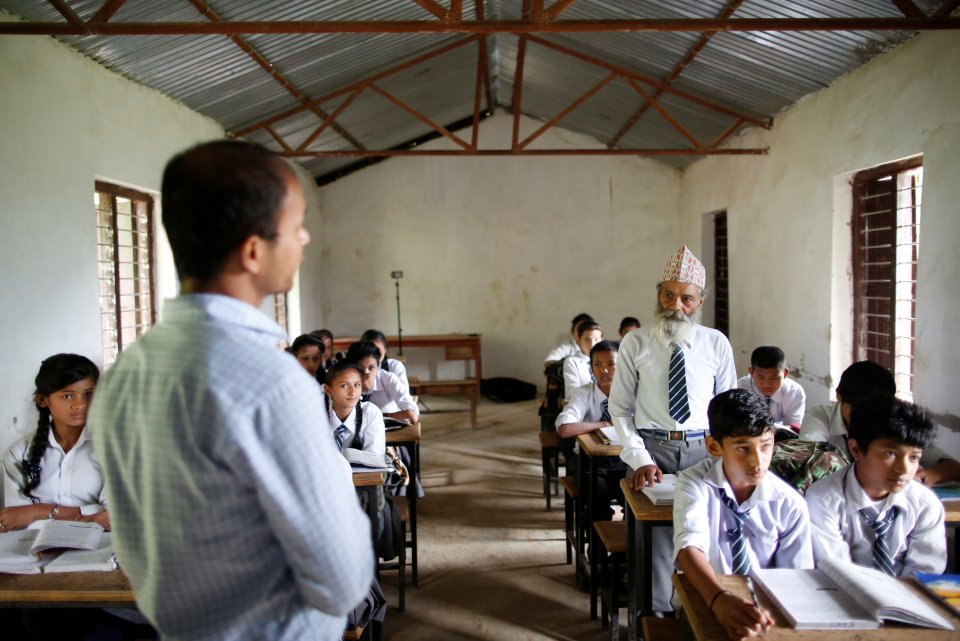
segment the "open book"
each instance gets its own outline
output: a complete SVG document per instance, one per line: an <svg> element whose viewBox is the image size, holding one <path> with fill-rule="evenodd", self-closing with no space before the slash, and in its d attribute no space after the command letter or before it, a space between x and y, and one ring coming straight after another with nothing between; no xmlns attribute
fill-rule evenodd
<svg viewBox="0 0 960 641"><path fill-rule="evenodd" d="M39 526L7 533L0 534L0 572L23 574L54 572L112 570L117 568L110 534L104 532L102 527L96 523L55 520L39 521Z"/></svg>
<svg viewBox="0 0 960 641"><path fill-rule="evenodd" d="M674 501L676 478L676 474L664 473L662 482L646 487L641 490L654 505L672 505Z"/></svg>
<svg viewBox="0 0 960 641"><path fill-rule="evenodd" d="M894 621L918 626L950 630L954 627L940 612L896 578L873 569L860 566L847 561L828 559L815 570L781 569L776 568L756 570L753 575L757 582L770 597L795 629L866 629L879 628L883 621Z"/></svg>
<svg viewBox="0 0 960 641"><path fill-rule="evenodd" d="M605 445L621 445L620 437L616 430L613 426L606 426L600 428L598 431L598 436L601 442Z"/></svg>
<svg viewBox="0 0 960 641"><path fill-rule="evenodd" d="M353 472L391 472L394 468L388 467L384 459L384 456L371 452L353 448L345 448L342 452L344 456L350 464Z"/></svg>

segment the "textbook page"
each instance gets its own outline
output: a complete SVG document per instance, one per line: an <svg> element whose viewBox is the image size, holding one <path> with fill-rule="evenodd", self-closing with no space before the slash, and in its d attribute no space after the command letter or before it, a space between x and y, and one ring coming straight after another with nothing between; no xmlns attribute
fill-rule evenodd
<svg viewBox="0 0 960 641"><path fill-rule="evenodd" d="M103 527L94 522L83 522L59 520L46 520L39 529L33 545L30 549L30 554L38 554L47 550L60 549L81 549L92 550L96 548L104 532Z"/></svg>
<svg viewBox="0 0 960 641"><path fill-rule="evenodd" d="M752 574L757 582L774 602L794 628L800 630L831 629L875 629L881 626L880 622L866 613L851 597L838 588L825 573L819 570L802 570L783 568L758 569Z"/></svg>
<svg viewBox="0 0 960 641"><path fill-rule="evenodd" d="M111 533L104 533L96 549L92 550L67 550L51 561L43 569L43 573L77 572L94 571L111 571L118 568L113 546Z"/></svg>
<svg viewBox="0 0 960 641"><path fill-rule="evenodd" d="M855 598L872 615L879 619L902 622L910 624L952 630L952 624L918 595L910 590L897 579L874 569L857 565L852 562L828 559L819 566L825 574L844 591Z"/></svg>
<svg viewBox="0 0 960 641"><path fill-rule="evenodd" d="M602 435L601 439L605 444L614 445L622 445L618 434L614 426L604 426L599 429L599 431Z"/></svg>
<svg viewBox="0 0 960 641"><path fill-rule="evenodd" d="M39 530L35 529L27 529L10 532L0 533L0 572L4 573L25 574L41 573L41 568L49 562L50 558L40 558L33 555L30 550L33 545Z"/></svg>

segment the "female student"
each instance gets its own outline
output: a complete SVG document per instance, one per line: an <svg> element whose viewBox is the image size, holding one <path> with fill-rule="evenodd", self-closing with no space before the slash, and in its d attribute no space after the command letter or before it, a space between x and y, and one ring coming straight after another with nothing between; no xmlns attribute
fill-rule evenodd
<svg viewBox="0 0 960 641"><path fill-rule="evenodd" d="M302 334L295 339L290 349L290 351L306 371L319 382L323 384L325 377L324 354L326 349L322 340L310 334Z"/></svg>
<svg viewBox="0 0 960 641"><path fill-rule="evenodd" d="M371 342L358 342L350 345L345 359L357 363L363 369L363 393L369 396L370 402L378 406L382 411L384 416L417 422L419 418L419 411L416 404L397 376L380 368L381 350Z"/></svg>
<svg viewBox="0 0 960 641"><path fill-rule="evenodd" d="M0 513L0 532L22 529L39 520L48 519L95 521L110 530L101 468L93 457L92 440L84 429L88 410L99 376L99 369L86 357L73 354L57 354L43 361L35 380L34 401L39 414L37 430L13 444L4 457L5 507Z"/></svg>
<svg viewBox="0 0 960 641"><path fill-rule="evenodd" d="M382 412L374 403L361 403L363 371L358 364L347 361L339 361L331 366L327 373L326 381L323 386L326 406L333 432L333 437L340 451L351 448L378 454L382 461L385 453L385 429Z"/></svg>
<svg viewBox="0 0 960 641"><path fill-rule="evenodd" d="M396 359L391 359L387 357L386 353L388 346L388 342L384 333L376 329L368 329L362 335L360 340L370 342L377 346L381 353L380 362L380 369L391 372L399 378L405 389L409 394L409 383L406 369L404 364L400 361Z"/></svg>
<svg viewBox="0 0 960 641"><path fill-rule="evenodd" d="M591 321L584 321L577 326L577 338L578 354L566 357L563 364L564 393L566 398L572 398L576 389L588 384L593 380L590 361L590 354L593 347L602 340L602 331L598 323Z"/></svg>
<svg viewBox="0 0 960 641"><path fill-rule="evenodd" d="M310 332L310 335L320 339L324 346L324 351L322 357L323 368L326 369L330 367L336 360L333 348L334 335L328 329L320 329Z"/></svg>

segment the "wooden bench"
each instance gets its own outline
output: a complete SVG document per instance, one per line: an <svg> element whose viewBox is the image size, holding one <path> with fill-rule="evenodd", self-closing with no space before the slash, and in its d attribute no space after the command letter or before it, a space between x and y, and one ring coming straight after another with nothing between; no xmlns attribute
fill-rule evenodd
<svg viewBox="0 0 960 641"><path fill-rule="evenodd" d="M573 559L572 550L577 547L577 500L579 496L579 490L576 478L571 476L559 477L559 482L564 491L565 525L565 535L566 563L571 564Z"/></svg>
<svg viewBox="0 0 960 641"><path fill-rule="evenodd" d="M592 524L597 535L595 539L598 549L590 550L591 560L591 618L596 618L596 604L599 593L602 604L602 627L611 626L611 641L617 641L619 634L619 612L621 599L625 596L620 594L620 569L626 561L626 542L627 536L626 523L622 521L596 521ZM599 573L597 566L598 559L600 563ZM606 580L606 586L601 584Z"/></svg>
<svg viewBox="0 0 960 641"><path fill-rule="evenodd" d="M682 637L681 623L679 618L675 618L642 617L642 623L643 641L680 641Z"/></svg>
<svg viewBox="0 0 960 641"><path fill-rule="evenodd" d="M476 427L477 421L477 405L479 401L479 388L477 379L473 378L457 380L446 380L426 381L420 380L416 377L410 376L410 392L418 396L435 395L456 395L468 397L470 405L470 417L471 427Z"/></svg>
<svg viewBox="0 0 960 641"><path fill-rule="evenodd" d="M559 492L558 482L561 439L556 432L539 432L539 438L541 446L542 458L543 489L547 510L551 510L551 495Z"/></svg>

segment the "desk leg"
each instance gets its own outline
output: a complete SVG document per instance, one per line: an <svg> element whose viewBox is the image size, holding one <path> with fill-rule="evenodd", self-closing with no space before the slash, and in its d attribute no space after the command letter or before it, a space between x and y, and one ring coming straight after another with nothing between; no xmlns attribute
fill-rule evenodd
<svg viewBox="0 0 960 641"><path fill-rule="evenodd" d="M412 449L413 466L415 471L412 484L413 488L412 495L408 490L408 502L410 513L411 548L412 582L414 587L418 587L418 550L417 527L417 510L418 494L416 486L416 480L420 475L420 461L419 442L414 442Z"/></svg>
<svg viewBox="0 0 960 641"><path fill-rule="evenodd" d="M579 462L577 476L578 487L577 510L576 520L577 524L576 542L577 552L577 568L576 573L579 587L589 589L589 564L586 553L586 540L589 517L586 513L588 504L587 497L588 476L586 468L588 457L581 452L578 456Z"/></svg>
<svg viewBox="0 0 960 641"><path fill-rule="evenodd" d="M639 597L637 584L640 574L638 566L640 556L637 549L638 541L638 523L631 508L627 506L625 510L627 533L627 540L626 557L628 580L628 641L637 641L638 637L637 629L638 619L638 603Z"/></svg>
<svg viewBox="0 0 960 641"><path fill-rule="evenodd" d="M589 487L585 509L586 513L586 524L589 534L588 539L590 543L588 553L590 560L590 570L589 581L591 593L590 619L594 621L597 617L597 598L600 587L600 577L598 577L596 560L597 548L596 532L593 526L593 508L596 497L596 490L598 471L593 456L584 456L584 460L589 461Z"/></svg>
<svg viewBox="0 0 960 641"><path fill-rule="evenodd" d="M652 534L653 526L651 521L644 521L638 529L638 541L637 548L640 554L642 560L640 570L642 577L642 587L643 585L642 597L643 601L640 616L648 616L652 614L652 593L653 589L652 568Z"/></svg>

